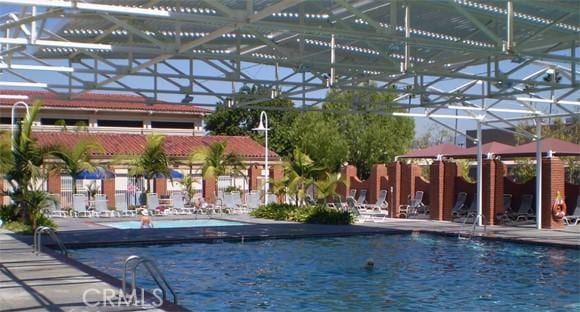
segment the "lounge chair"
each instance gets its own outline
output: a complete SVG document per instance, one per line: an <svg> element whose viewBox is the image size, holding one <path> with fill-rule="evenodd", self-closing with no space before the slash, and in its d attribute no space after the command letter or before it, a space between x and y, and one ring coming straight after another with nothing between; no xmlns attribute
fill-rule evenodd
<svg viewBox="0 0 580 312"><path fill-rule="evenodd" d="M124 194L115 194L115 207L116 211L119 215L120 216L135 216L136 214L134 210L130 210L128 209L126 195Z"/></svg>
<svg viewBox="0 0 580 312"><path fill-rule="evenodd" d="M159 202L159 198L157 193L147 193L147 211L148 209L150 213L154 215L160 215L160 211L156 209L160 206Z"/></svg>
<svg viewBox="0 0 580 312"><path fill-rule="evenodd" d="M380 190L380 191L379 195L375 204L369 204L363 205L363 209L366 210L376 211L381 212L381 211L388 215L388 202L386 201L387 195L388 194L387 190Z"/></svg>
<svg viewBox="0 0 580 312"><path fill-rule="evenodd" d="M53 217L66 217L70 215L70 212L66 210L59 209L58 204L58 202L55 197L51 194L52 199L49 201L47 207L45 207L44 211L48 216Z"/></svg>
<svg viewBox="0 0 580 312"><path fill-rule="evenodd" d="M452 210L452 213L453 217L458 217L462 215L464 210L465 204L465 202L467 198L467 193L463 192L459 192L461 193L458 193L456 201L454 206Z"/></svg>
<svg viewBox="0 0 580 312"><path fill-rule="evenodd" d="M74 216L79 217L83 216L86 217L91 217L96 215L93 211L88 211L87 209L86 202L87 204L87 199L85 194L74 194L73 197L73 212Z"/></svg>
<svg viewBox="0 0 580 312"><path fill-rule="evenodd" d="M496 213L496 219L502 223L506 223L510 221L508 215L511 213L513 213L511 205L512 199L512 194L504 194L503 199L503 212L501 213Z"/></svg>
<svg viewBox="0 0 580 312"><path fill-rule="evenodd" d="M317 203L310 194L309 194L305 196L305 201L306 205L311 205L309 206L317 205Z"/></svg>
<svg viewBox="0 0 580 312"><path fill-rule="evenodd" d="M573 221L575 226L576 225L580 222L580 195L578 195L576 202L576 206L575 206L573 211L570 211L570 215L564 216L563 220L564 224L568 225L572 225Z"/></svg>
<svg viewBox="0 0 580 312"><path fill-rule="evenodd" d="M428 211L422 201L424 192L422 191L417 191L414 198L410 199L409 204L405 205L401 205L399 208L400 212L400 217L403 218L408 218L411 216L419 214L419 213L426 214Z"/></svg>
<svg viewBox="0 0 580 312"><path fill-rule="evenodd" d="M114 212L109 210L108 208L106 195L104 194L96 194L95 197L95 213L97 216L114 217L115 213Z"/></svg>
<svg viewBox="0 0 580 312"><path fill-rule="evenodd" d="M349 196L347 199L347 207L348 211L352 213L355 217L358 222L362 222L369 221L378 222L385 221L387 217L387 213L382 212L370 211L364 211L360 210L354 198ZM377 218L381 218L378 221Z"/></svg>
<svg viewBox="0 0 580 312"><path fill-rule="evenodd" d="M356 196L356 194L357 190L355 189L351 189L349 195L351 197L355 198Z"/></svg>
<svg viewBox="0 0 580 312"><path fill-rule="evenodd" d="M172 205L171 210L167 211L176 214L191 214L195 213L196 209L194 208L186 208L185 205L183 195L181 192L173 192L170 197Z"/></svg>
<svg viewBox="0 0 580 312"><path fill-rule="evenodd" d="M359 207L363 207L367 202L366 200L367 190L365 189L361 189L359 192L359 196L356 201L356 203Z"/></svg>
<svg viewBox="0 0 580 312"><path fill-rule="evenodd" d="M529 194L522 195L519 209L515 212L509 213L507 214L509 221L514 222L525 222L529 220L535 220L535 215L532 211L533 195Z"/></svg>
<svg viewBox="0 0 580 312"><path fill-rule="evenodd" d="M267 200L268 204L277 203L278 203L277 196L277 195L272 193L268 193L267 196Z"/></svg>
<svg viewBox="0 0 580 312"><path fill-rule="evenodd" d="M220 211L220 213L226 212L227 213L233 213L236 211L234 201L234 199L231 192L225 192L223 195L223 199Z"/></svg>
<svg viewBox="0 0 580 312"><path fill-rule="evenodd" d="M251 192L248 194L247 201L247 207L250 212L260 207L260 193L258 192Z"/></svg>
<svg viewBox="0 0 580 312"><path fill-rule="evenodd" d="M334 196L333 201L334 202L331 202L327 203L327 207L341 211L345 209L345 206L341 200L341 197L339 196Z"/></svg>
<svg viewBox="0 0 580 312"><path fill-rule="evenodd" d="M232 191L231 194L233 200L234 208L235 211L241 213L247 213L247 205L243 203L241 199L241 195L239 191Z"/></svg>

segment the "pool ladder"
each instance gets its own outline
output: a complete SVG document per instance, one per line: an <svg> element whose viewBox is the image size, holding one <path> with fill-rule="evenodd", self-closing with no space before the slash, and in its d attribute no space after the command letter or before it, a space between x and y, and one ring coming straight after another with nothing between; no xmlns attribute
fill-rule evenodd
<svg viewBox="0 0 580 312"><path fill-rule="evenodd" d="M173 303L178 304L178 299L176 293L167 281L159 269L157 265L154 260L147 257L132 255L127 258L124 263L123 277L122 282L122 288L123 294L131 294L135 293L137 288L136 283L136 272L139 265L143 264L157 285L162 290L163 300L165 301L167 297L167 290L172 293L173 299ZM131 272L131 292L127 292L127 274L129 268Z"/></svg>
<svg viewBox="0 0 580 312"><path fill-rule="evenodd" d="M64 255L68 257L68 252L64 244L57 235L55 231L51 228L44 226L42 226L37 228L34 232L33 241L33 251L37 256L41 252L42 242L41 244L42 234L47 234L51 237L54 242L56 242L60 250Z"/></svg>
<svg viewBox="0 0 580 312"><path fill-rule="evenodd" d="M459 232L458 237L460 239L466 239L470 240L473 236L475 234L476 228L478 225L478 220L482 219L483 227L483 233L485 236L486 232L486 220L487 222L485 215L479 214L481 215L475 215L471 214L471 215L466 216L463 222ZM474 220L473 222L471 231L470 231L466 234L468 235L462 236L463 230L466 224L466 222L469 216L474 216Z"/></svg>

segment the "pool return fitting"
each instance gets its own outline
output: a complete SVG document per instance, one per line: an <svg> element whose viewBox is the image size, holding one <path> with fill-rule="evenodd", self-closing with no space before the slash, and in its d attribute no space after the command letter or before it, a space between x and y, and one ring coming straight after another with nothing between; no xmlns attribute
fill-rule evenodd
<svg viewBox="0 0 580 312"><path fill-rule="evenodd" d="M51 228L44 226L42 226L37 228L34 232L33 239L33 252L36 256L41 252L42 244L41 242L43 234L47 234L51 237L54 242L56 242L59 248L63 255L68 257L68 252L64 244L57 235L55 231Z"/></svg>

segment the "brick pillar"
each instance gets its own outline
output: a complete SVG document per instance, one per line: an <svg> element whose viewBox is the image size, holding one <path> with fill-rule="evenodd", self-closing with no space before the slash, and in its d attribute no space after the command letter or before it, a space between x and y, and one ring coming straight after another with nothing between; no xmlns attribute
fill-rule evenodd
<svg viewBox="0 0 580 312"><path fill-rule="evenodd" d="M444 166L443 161L434 161L430 167L430 215L432 220L443 220L444 194Z"/></svg>
<svg viewBox="0 0 580 312"><path fill-rule="evenodd" d="M250 191L253 190L257 190L259 189L258 180L258 176L259 178L262 174L262 166L256 165L255 164L250 166L248 171L249 177L249 187Z"/></svg>
<svg viewBox="0 0 580 312"><path fill-rule="evenodd" d="M103 193L106 195L107 199L107 203L108 207L115 207L115 179L113 178L103 179Z"/></svg>
<svg viewBox="0 0 580 312"><path fill-rule="evenodd" d="M401 188L401 163L397 161L398 162L391 163L387 165L388 180L387 181L388 192L387 200L389 204L389 213L391 217L395 218L399 218L400 211L399 207L401 203L401 194L400 196Z"/></svg>
<svg viewBox="0 0 580 312"><path fill-rule="evenodd" d="M202 179L203 197L207 203L215 203L216 197L216 178L214 177L210 177Z"/></svg>
<svg viewBox="0 0 580 312"><path fill-rule="evenodd" d="M350 184L351 178L356 177L357 177L357 168L352 165L348 165L341 168L341 177L345 182L348 185L339 184L337 187L337 194L343 198L344 200L349 195L350 189Z"/></svg>
<svg viewBox="0 0 580 312"><path fill-rule="evenodd" d="M483 171L482 180L483 183L482 188L482 213L485 217L484 221L488 225L497 225L496 214L503 212L503 195L504 191L503 182L503 164L498 160L490 160L484 159L482 165L482 173Z"/></svg>
<svg viewBox="0 0 580 312"><path fill-rule="evenodd" d="M376 164L372 166L370 175L367 181L369 187L367 195L367 202L372 204L376 203L378 196L380 192L381 184L381 178L387 176L387 167L383 164Z"/></svg>
<svg viewBox="0 0 580 312"><path fill-rule="evenodd" d="M167 195L167 179L163 178L158 178L154 179L154 186L155 194L156 192L159 196L163 196Z"/></svg>
<svg viewBox="0 0 580 312"><path fill-rule="evenodd" d="M421 175L421 168L415 164L401 164L401 175L400 190L400 194L401 204L405 204L408 203L408 197L414 198L415 192L416 191L415 186L415 178Z"/></svg>
<svg viewBox="0 0 580 312"><path fill-rule="evenodd" d="M461 174L455 162L449 162L447 161L443 163L444 165L443 205L442 220L447 221L452 221L453 219L452 212L456 197L455 186L455 182L456 178Z"/></svg>
<svg viewBox="0 0 580 312"><path fill-rule="evenodd" d="M561 228L564 226L561 219L555 219L552 214L552 207L556 200L558 190L564 200L565 196L565 185L564 166L562 161L556 157L552 158L546 158L542 160L542 205L541 209L542 219L542 228L551 229Z"/></svg>
<svg viewBox="0 0 580 312"><path fill-rule="evenodd" d="M47 191L50 193L60 195L61 189L61 178L60 174L53 171L50 171L48 176L47 187Z"/></svg>
<svg viewBox="0 0 580 312"><path fill-rule="evenodd" d="M270 172L270 190L268 191L272 192L274 190L272 182L282 180L284 177L284 170L283 166L279 165L275 165L271 167ZM284 200L283 196L279 195L278 198L278 202L283 202Z"/></svg>

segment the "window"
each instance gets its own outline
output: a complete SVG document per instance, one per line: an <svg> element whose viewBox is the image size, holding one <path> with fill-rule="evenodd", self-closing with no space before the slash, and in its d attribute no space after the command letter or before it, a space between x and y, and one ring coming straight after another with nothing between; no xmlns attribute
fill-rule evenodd
<svg viewBox="0 0 580 312"><path fill-rule="evenodd" d="M44 125L56 125L65 126L63 125L70 126L77 126L82 124L83 125L88 126L89 124L89 120L87 119L67 119L47 118L42 118L41 120L41 124Z"/></svg>
<svg viewBox="0 0 580 312"><path fill-rule="evenodd" d="M154 128L160 128L179 129L194 129L194 125L193 122L176 122L156 121L152 121L151 123L151 127Z"/></svg>
<svg viewBox="0 0 580 312"><path fill-rule="evenodd" d="M100 127L126 127L137 128L141 128L143 127L143 123L142 121L130 120L98 120L96 124Z"/></svg>

